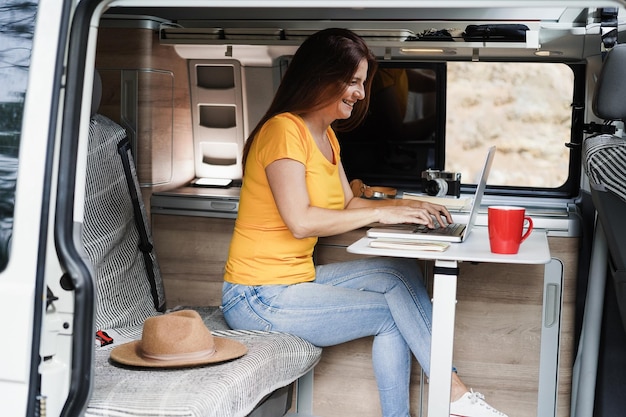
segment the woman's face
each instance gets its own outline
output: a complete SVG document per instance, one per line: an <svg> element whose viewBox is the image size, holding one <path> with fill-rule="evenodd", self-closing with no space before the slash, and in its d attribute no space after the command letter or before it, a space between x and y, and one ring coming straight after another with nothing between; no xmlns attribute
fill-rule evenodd
<svg viewBox="0 0 626 417"><path fill-rule="evenodd" d="M331 102L326 108L329 117L332 117L332 120L347 119L351 116L353 108L356 102L365 98L365 91L364 84L367 78L368 64L367 59L362 59L356 71L347 87L341 97L336 101Z"/></svg>

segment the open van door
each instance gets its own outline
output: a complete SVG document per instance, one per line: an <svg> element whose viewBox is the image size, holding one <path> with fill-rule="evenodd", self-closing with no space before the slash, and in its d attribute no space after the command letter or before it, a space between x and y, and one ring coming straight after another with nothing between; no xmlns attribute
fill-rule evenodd
<svg viewBox="0 0 626 417"><path fill-rule="evenodd" d="M4 0L0 6L0 138L0 297L3 347L0 357L0 401L3 416L71 415L87 402L89 388L90 350L80 348L72 343L75 332L74 305L77 284L66 278L67 265L61 266L53 234L59 149L58 138L64 86L66 48L71 18L77 0ZM90 328L93 314L86 314L80 318ZM70 381L77 381L79 388L70 387ZM94 340L82 337L83 342Z"/></svg>

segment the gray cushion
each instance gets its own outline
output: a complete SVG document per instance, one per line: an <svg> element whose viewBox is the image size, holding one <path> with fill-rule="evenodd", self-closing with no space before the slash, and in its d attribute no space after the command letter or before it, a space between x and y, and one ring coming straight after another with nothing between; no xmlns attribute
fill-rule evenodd
<svg viewBox="0 0 626 417"><path fill-rule="evenodd" d="M109 361L109 353L113 346L125 342L124 336L131 338L141 338L141 325L108 332L118 343L96 349L95 373L93 394L85 415L102 417L161 416L228 417L246 416L268 394L281 387L288 385L314 367L321 357L321 349L295 336L276 332L244 331L228 330L219 309L215 308L197 308L206 323L216 336L229 337L244 343L250 351L244 356L236 360L214 365L176 370L163 370L131 368L117 365Z"/></svg>
<svg viewBox="0 0 626 417"><path fill-rule="evenodd" d="M121 159L118 150L118 143L126 137L126 132L122 127L104 116L97 114L91 119L89 135L85 195L83 239L83 246L95 270L97 295L96 329L105 329L141 325L145 319L157 313L148 274L142 253L139 249L139 235L135 222L133 207ZM156 286L159 306L164 303L164 292L158 264L154 264Z"/></svg>
<svg viewBox="0 0 626 417"><path fill-rule="evenodd" d="M608 190L614 193L626 202L626 142L624 139L606 134L591 137L586 139L583 144L583 156L585 163L585 169L590 182L593 187L601 191Z"/></svg>

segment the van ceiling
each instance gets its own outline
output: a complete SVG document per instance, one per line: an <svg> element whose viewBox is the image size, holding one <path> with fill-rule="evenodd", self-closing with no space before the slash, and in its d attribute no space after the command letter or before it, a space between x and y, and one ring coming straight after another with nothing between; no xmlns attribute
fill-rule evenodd
<svg viewBox="0 0 626 417"><path fill-rule="evenodd" d="M107 12L111 14L148 15L176 22L180 24L184 21L195 22L205 20L252 20L256 21L271 20L424 20L462 20L485 21L512 20L527 20L569 23L586 23L586 9L579 7L542 7L512 8L508 7L494 8L341 8L316 8L312 7L302 8L254 8L174 7L118 8L114 7Z"/></svg>
<svg viewBox="0 0 626 417"><path fill-rule="evenodd" d="M111 7L103 17L109 19L137 19L149 17L162 22L175 23L170 28L176 27L181 29L224 28L318 29L339 25L353 29L407 29L415 33L440 29L463 29L470 24L499 23L520 23L528 25L538 38L538 44L528 43L526 47L504 49L505 45L480 49L480 59L500 59L505 57L512 59L550 60L554 58L538 58L533 55L538 45L548 50L555 51L561 61L577 61L600 52L600 11L594 7L585 8L581 5L619 6L626 0L617 2L603 1L575 1L566 2L544 1L525 1L513 2L497 1L455 2L440 0L435 3L446 7L432 7L433 2L414 0L415 7L367 7L368 2L363 0L364 8L338 7L300 7L304 3L295 0L287 7L276 7L276 2L267 1L267 7L241 7L242 2L232 1L232 7L134 7L138 2L129 0L130 7ZM453 59L473 59L475 52L467 45L453 45L458 52ZM497 4L518 4L526 7L487 7ZM203 43L197 39L190 41L179 40L173 43ZM477 5L475 7L453 7L461 3ZM118 0L111 4L124 4L124 0ZM389 5L407 4L390 2Z"/></svg>

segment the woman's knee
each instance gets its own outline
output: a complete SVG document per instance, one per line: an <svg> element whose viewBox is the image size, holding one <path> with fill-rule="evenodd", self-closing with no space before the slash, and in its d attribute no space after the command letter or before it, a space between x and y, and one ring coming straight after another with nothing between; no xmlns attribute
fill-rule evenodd
<svg viewBox="0 0 626 417"><path fill-rule="evenodd" d="M423 283L422 273L421 272L420 267L417 261L413 259L401 258L382 258L378 259L380 271L386 271L388 277L393 280L399 280L410 283L413 282Z"/></svg>

